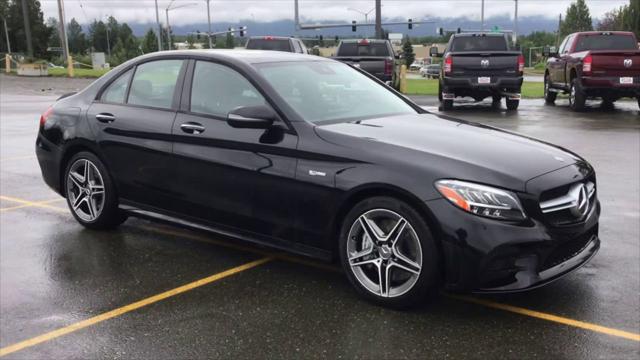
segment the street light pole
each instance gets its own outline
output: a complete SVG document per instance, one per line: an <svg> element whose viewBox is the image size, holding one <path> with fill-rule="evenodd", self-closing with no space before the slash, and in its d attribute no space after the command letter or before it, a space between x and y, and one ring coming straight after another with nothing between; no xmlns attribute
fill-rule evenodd
<svg viewBox="0 0 640 360"><path fill-rule="evenodd" d="M354 8L349 8L346 10L354 11L363 15L364 15L365 19L365 23L368 24L368 15L375 10L375 7L370 10L366 12L364 12Z"/></svg>
<svg viewBox="0 0 640 360"><path fill-rule="evenodd" d="M60 35L61 44L63 49L63 54L65 61L70 56L67 37L65 25L64 10L64 5L62 0L58 0L59 19Z"/></svg>
<svg viewBox="0 0 640 360"><path fill-rule="evenodd" d="M189 3L176 6L172 7L173 4L175 0L171 0L169 4L165 9L166 20L167 32L168 46L168 50L172 50L171 39L171 33L169 19L169 11L172 10L189 6L198 5L194 3Z"/></svg>
<svg viewBox="0 0 640 360"><path fill-rule="evenodd" d="M484 0L481 0L481 31L484 31Z"/></svg>
<svg viewBox="0 0 640 360"><path fill-rule="evenodd" d="M7 45L7 49L9 54L11 53L11 49L10 42L9 38L7 25L6 20L7 19L3 16L4 29L6 38Z"/></svg>
<svg viewBox="0 0 640 360"><path fill-rule="evenodd" d="M513 40L514 46L517 42L518 28L518 0L515 0L515 14L514 18L515 22L514 27Z"/></svg>
<svg viewBox="0 0 640 360"><path fill-rule="evenodd" d="M213 48L212 41L211 30L211 26L210 7L210 0L206 0L207 5L207 9L208 27L208 35L209 49Z"/></svg>
<svg viewBox="0 0 640 360"><path fill-rule="evenodd" d="M110 37L109 34L110 30L108 25L108 23L106 27L107 43L108 52L109 60L111 57L110 41Z"/></svg>
<svg viewBox="0 0 640 360"><path fill-rule="evenodd" d="M161 39L162 33L162 27L159 20L158 0L155 0L156 20L158 28L157 36L158 48L159 51L162 51L162 37Z"/></svg>
<svg viewBox="0 0 640 360"><path fill-rule="evenodd" d="M33 49L31 33L30 23L28 10L26 0L22 0L21 3L24 23L24 27L27 44L27 52L30 57L33 57Z"/></svg>
<svg viewBox="0 0 640 360"><path fill-rule="evenodd" d="M382 39L382 29L381 8L381 0L376 0L375 3L375 12L376 16L375 25L376 38L378 39Z"/></svg>

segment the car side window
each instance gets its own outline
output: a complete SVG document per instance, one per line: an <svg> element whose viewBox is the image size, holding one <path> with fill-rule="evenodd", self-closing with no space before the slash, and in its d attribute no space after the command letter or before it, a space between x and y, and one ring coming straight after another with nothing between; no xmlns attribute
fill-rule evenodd
<svg viewBox="0 0 640 360"><path fill-rule="evenodd" d="M100 100L103 102L114 103L121 104L125 102L125 98L129 84L130 77L133 71L134 70L130 69L123 74L119 76L116 80L112 82L102 94Z"/></svg>
<svg viewBox="0 0 640 360"><path fill-rule="evenodd" d="M170 109L172 105L176 84L181 68L183 64L183 60L156 60L138 65L135 71L127 104L139 105Z"/></svg>
<svg viewBox="0 0 640 360"><path fill-rule="evenodd" d="M194 71L191 93L190 106L190 112L226 117L229 112L237 107L244 106L264 105L266 102L264 98L254 86L243 76L234 70L226 66L210 62L202 61L197 61Z"/></svg>
<svg viewBox="0 0 640 360"><path fill-rule="evenodd" d="M562 54L566 45L567 41L568 40L570 36L566 36L560 45L558 49L558 54Z"/></svg>

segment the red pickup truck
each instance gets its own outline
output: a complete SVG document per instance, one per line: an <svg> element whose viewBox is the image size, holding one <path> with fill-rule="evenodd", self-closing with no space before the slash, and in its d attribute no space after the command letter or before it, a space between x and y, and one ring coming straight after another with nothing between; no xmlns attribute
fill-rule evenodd
<svg viewBox="0 0 640 360"><path fill-rule="evenodd" d="M580 111L584 109L586 100L592 98L602 98L604 106L611 107L614 101L624 97L636 98L640 107L640 51L637 40L632 32L581 32L568 35L563 41L557 51L553 51L549 48L545 48L544 55L548 57L545 71L544 84L544 92L546 103L554 103L558 93L569 93L570 107L575 111Z"/></svg>

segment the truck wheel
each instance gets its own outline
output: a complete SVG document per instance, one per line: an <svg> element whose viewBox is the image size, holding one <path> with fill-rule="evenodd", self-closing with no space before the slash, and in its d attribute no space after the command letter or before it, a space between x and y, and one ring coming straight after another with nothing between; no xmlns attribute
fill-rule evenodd
<svg viewBox="0 0 640 360"><path fill-rule="evenodd" d="M443 110L452 110L453 108L453 100L443 100L442 103Z"/></svg>
<svg viewBox="0 0 640 360"><path fill-rule="evenodd" d="M574 111L580 112L584 110L586 101L586 97L582 88L581 82L576 78L574 78L571 83L570 93L569 96L570 108Z"/></svg>
<svg viewBox="0 0 640 360"><path fill-rule="evenodd" d="M638 106L640 109L640 96L637 97Z"/></svg>
<svg viewBox="0 0 640 360"><path fill-rule="evenodd" d="M517 110L519 106L519 101L521 100L515 99L517 100L512 100L508 98L506 100L506 105L508 110Z"/></svg>
<svg viewBox="0 0 640 360"><path fill-rule="evenodd" d="M501 96L495 95L492 98L492 108L497 109L499 109L501 105Z"/></svg>
<svg viewBox="0 0 640 360"><path fill-rule="evenodd" d="M544 79L544 98L546 103L549 104L554 104L557 96L557 92L549 91L550 83L549 75L547 74Z"/></svg>
<svg viewBox="0 0 640 360"><path fill-rule="evenodd" d="M442 86L439 82L438 91L438 99L441 103L443 101L442 90Z"/></svg>
<svg viewBox="0 0 640 360"><path fill-rule="evenodd" d="M614 107L614 100L609 98L603 98L603 100L601 106L603 108L608 110L612 110Z"/></svg>

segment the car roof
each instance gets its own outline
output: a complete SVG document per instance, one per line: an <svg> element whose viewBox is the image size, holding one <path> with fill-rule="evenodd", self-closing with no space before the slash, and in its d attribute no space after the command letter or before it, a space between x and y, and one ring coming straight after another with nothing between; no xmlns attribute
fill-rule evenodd
<svg viewBox="0 0 640 360"><path fill-rule="evenodd" d="M496 36L504 37L506 33L486 32L474 32L472 33L459 33L453 34L455 38L456 37L466 37L485 36Z"/></svg>
<svg viewBox="0 0 640 360"><path fill-rule="evenodd" d="M261 39L268 40L285 40L294 39L290 37L278 36L271 36L267 35L265 36L253 36L249 37L249 40L263 40Z"/></svg>
<svg viewBox="0 0 640 360"><path fill-rule="evenodd" d="M352 43L356 42L359 43L365 41L369 43L384 43L388 42L388 40L382 39L345 39L341 41L345 43Z"/></svg>
<svg viewBox="0 0 640 360"><path fill-rule="evenodd" d="M573 35L598 35L603 34L622 35L634 35L634 33L633 32L625 31L585 31L583 32L577 32L570 34Z"/></svg>
<svg viewBox="0 0 640 360"><path fill-rule="evenodd" d="M139 59L163 58L176 56L197 57L203 57L222 60L233 61L237 61L249 64L276 62L309 61L325 61L329 62L336 61L327 58L304 54L280 51L258 50L230 49L193 49L191 50L176 50L156 52L141 56Z"/></svg>

